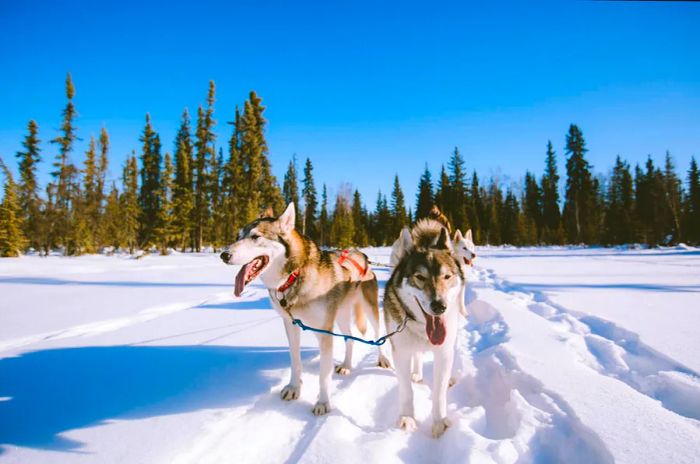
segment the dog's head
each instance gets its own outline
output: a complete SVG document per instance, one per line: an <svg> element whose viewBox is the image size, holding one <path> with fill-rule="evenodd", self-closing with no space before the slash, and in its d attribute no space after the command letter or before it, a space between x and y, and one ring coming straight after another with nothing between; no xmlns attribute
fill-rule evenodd
<svg viewBox="0 0 700 464"><path fill-rule="evenodd" d="M267 270L271 262L284 258L295 225L295 211L294 204L290 203L282 215L276 218L272 216L272 211L268 209L261 217L244 226L239 232L237 240L221 253L220 257L226 265L243 265L236 277L234 293L239 296L247 284L251 282Z"/></svg>
<svg viewBox="0 0 700 464"><path fill-rule="evenodd" d="M461 231L457 230L454 236L453 243L455 254L459 257L460 261L469 266L473 266L473 262L477 255L476 252L476 247L472 239L472 232L470 228L465 235L462 235Z"/></svg>
<svg viewBox="0 0 700 464"><path fill-rule="evenodd" d="M413 241L409 244L403 243L407 248L396 270L404 278L402 288L407 292L411 299L415 299L419 306L426 325L426 333L432 345L440 345L445 341L446 329L444 316L450 311L458 309L453 303L456 298L463 278L461 269L452 248L449 236L446 229L441 226L432 240L417 232L414 227Z"/></svg>

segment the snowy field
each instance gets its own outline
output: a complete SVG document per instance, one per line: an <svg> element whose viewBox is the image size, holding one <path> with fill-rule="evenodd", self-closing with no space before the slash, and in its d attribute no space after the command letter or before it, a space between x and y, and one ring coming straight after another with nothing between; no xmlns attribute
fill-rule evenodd
<svg viewBox="0 0 700 464"><path fill-rule="evenodd" d="M440 440L430 438L430 364L426 366L427 383L415 385L418 429L413 435L394 428L398 413L397 386L393 372L375 367L376 351L356 345L356 367L349 377L334 377L333 412L318 419L310 413L318 391L318 349L313 335L303 334L304 382L300 401L286 403L278 397L289 376L289 361L283 327L258 280L237 300L232 296L234 268L224 266L214 254L150 256L137 260L124 257L24 258L0 260L0 463L371 463L544 462L699 463L700 455L700 251L695 249L631 250L599 249L482 249L470 277L469 316L460 332L457 351L459 380L448 392L448 409L452 426ZM387 263L389 249L368 249L371 259ZM387 268L376 268L382 286L390 274ZM335 342L336 359L341 360L343 343Z"/></svg>

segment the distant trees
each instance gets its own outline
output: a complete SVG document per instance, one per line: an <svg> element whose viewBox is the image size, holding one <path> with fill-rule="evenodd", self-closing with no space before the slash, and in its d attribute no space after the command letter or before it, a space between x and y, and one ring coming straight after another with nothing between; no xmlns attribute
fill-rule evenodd
<svg viewBox="0 0 700 464"><path fill-rule="evenodd" d="M391 245L402 227L426 216L436 204L453 224L453 228L471 229L477 243L522 245L576 243L613 245L639 241L652 245L680 243L700 244L700 173L694 157L685 176L678 176L670 153L666 153L662 164L657 167L650 155L644 165L632 167L618 155L609 176L594 177L582 131L574 123L569 126L564 149L566 171L562 202L556 153L550 140L546 146L544 169L541 179L528 169L521 182L504 182L496 176L481 180L475 171L468 175L464 157L456 146L435 179L426 164L418 183L414 206L409 208L398 175L394 176L389 198L379 190L373 210L366 209L359 191L348 184L341 184L331 199L325 183L318 198L312 159L306 158L299 173L295 155L289 160L281 188L273 174L265 136L266 122L261 97L251 91L241 110L236 106L226 149L216 145L214 110L215 84L210 82L205 104L198 108L196 126L193 131L188 111L184 108L171 153L164 153L159 134L148 113L141 135L139 152L128 156L122 169L121 183L107 181L110 140L106 128L102 128L98 137L90 136L80 169L71 161L77 136L74 82L68 73L65 84L66 102L58 135L50 141L57 147L45 194L37 181L37 165L42 161L38 123L29 120L21 149L16 154L18 170L17 182L3 163L3 195L0 204L0 254L13 257L30 248L44 252L58 248L66 254L89 253L105 247L125 249L132 253L139 249L196 251L233 242L241 226L254 219L268 206L279 214L287 203L294 203L298 211L296 228L323 246Z"/></svg>
<svg viewBox="0 0 700 464"><path fill-rule="evenodd" d="M27 127L28 132L22 144L24 150L17 153L19 173L19 181L17 188L20 210L19 212L22 224L22 233L27 239L28 246L38 249L45 245L45 231L41 211L42 205L37 178L37 164L41 161L38 132L38 126L35 120L30 120Z"/></svg>
<svg viewBox="0 0 700 464"><path fill-rule="evenodd" d="M26 245L27 241L22 231L23 227L21 213L21 205L18 196L18 190L17 185L14 181L12 174L0 158L0 168L4 175L5 179L3 187L3 199L0 205L0 257L18 257Z"/></svg>

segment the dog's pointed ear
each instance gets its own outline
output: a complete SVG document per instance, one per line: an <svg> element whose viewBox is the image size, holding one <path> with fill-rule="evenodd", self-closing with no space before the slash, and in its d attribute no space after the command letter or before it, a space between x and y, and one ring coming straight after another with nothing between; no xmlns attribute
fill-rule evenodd
<svg viewBox="0 0 700 464"><path fill-rule="evenodd" d="M291 232L294 228L295 224L295 210L294 203L290 202L282 215L278 218L281 228L287 233Z"/></svg>
<svg viewBox="0 0 700 464"><path fill-rule="evenodd" d="M472 235L472 231L470 228L466 233L466 240L470 242L473 242Z"/></svg>
<svg viewBox="0 0 700 464"><path fill-rule="evenodd" d="M439 237L438 237L434 247L435 248L439 249L452 250L452 245L446 228L441 228Z"/></svg>
<svg viewBox="0 0 700 464"><path fill-rule="evenodd" d="M399 240L400 246L399 259L409 252L413 247L413 241L410 229L407 227L403 227L400 233Z"/></svg>
<svg viewBox="0 0 700 464"><path fill-rule="evenodd" d="M273 210L271 206L269 206L260 214L259 218L273 218L274 216L274 214Z"/></svg>
<svg viewBox="0 0 700 464"><path fill-rule="evenodd" d="M463 238L461 231L459 229L455 232L453 240L454 242L458 242L462 240Z"/></svg>

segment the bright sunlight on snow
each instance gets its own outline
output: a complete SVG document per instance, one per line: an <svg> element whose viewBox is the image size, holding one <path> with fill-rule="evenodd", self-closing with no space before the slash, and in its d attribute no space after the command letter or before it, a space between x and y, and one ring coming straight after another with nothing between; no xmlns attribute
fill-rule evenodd
<svg viewBox="0 0 700 464"><path fill-rule="evenodd" d="M284 402L278 396L289 375L289 359L283 327L258 280L237 299L232 296L234 269L224 266L215 254L127 257L86 256L75 258L29 256L0 263L0 463L100 462L197 463L342 463L545 462L700 463L700 270L698 249L662 249L482 248L469 278L468 317L460 331L457 349L458 382L448 392L448 416L453 424L439 441L430 438L430 363L426 367L426 382L414 386L419 430L409 434L394 428L398 413L397 384L393 372L375 367L376 350L357 346L356 367L349 377L334 377L333 412L316 418L310 413L318 391L318 348L313 335L303 334L304 382L300 401ZM389 249L366 249L372 260L388 262ZM382 290L390 269L376 268ZM342 357L343 343L335 342L336 360Z"/></svg>

